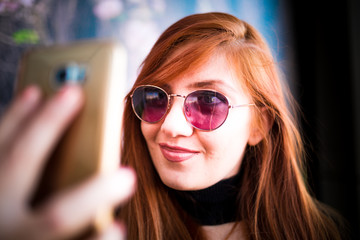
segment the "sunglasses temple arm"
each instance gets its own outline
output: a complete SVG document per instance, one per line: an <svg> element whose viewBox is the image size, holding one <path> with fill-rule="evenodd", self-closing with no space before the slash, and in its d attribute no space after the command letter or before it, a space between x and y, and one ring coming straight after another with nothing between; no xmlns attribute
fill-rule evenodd
<svg viewBox="0 0 360 240"><path fill-rule="evenodd" d="M248 104L234 105L230 105L229 108L246 107L249 106L255 106L255 104L251 103Z"/></svg>

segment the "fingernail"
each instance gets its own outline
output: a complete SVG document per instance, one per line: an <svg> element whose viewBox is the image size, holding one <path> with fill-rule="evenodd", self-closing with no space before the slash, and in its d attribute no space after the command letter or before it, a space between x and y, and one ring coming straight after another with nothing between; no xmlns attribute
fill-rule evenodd
<svg viewBox="0 0 360 240"><path fill-rule="evenodd" d="M130 196L135 191L136 179L135 173L132 169L128 168L120 168L115 175L116 186L114 186L118 192L122 195Z"/></svg>
<svg viewBox="0 0 360 240"><path fill-rule="evenodd" d="M22 100L29 103L33 103L38 101L41 95L41 93L38 87L34 85L29 85L31 86L26 87L22 93L21 96Z"/></svg>
<svg viewBox="0 0 360 240"><path fill-rule="evenodd" d="M130 168L126 167L121 167L118 171L118 176L121 176L121 179L124 180L128 181L129 184L134 185L136 181L136 176L134 170Z"/></svg>
<svg viewBox="0 0 360 240"><path fill-rule="evenodd" d="M57 98L58 100L67 104L74 104L80 101L81 97L81 88L77 86L73 85L66 85L59 90L57 94Z"/></svg>

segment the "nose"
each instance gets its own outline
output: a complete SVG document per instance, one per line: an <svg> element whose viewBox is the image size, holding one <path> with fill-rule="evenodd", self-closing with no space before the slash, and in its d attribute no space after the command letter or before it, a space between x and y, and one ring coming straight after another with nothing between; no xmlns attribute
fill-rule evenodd
<svg viewBox="0 0 360 240"><path fill-rule="evenodd" d="M161 127L161 131L162 131L171 137L184 136L191 136L193 132L193 126L187 121L183 112L183 105L184 97L179 95L173 95L172 98L172 102L169 110L162 123Z"/></svg>

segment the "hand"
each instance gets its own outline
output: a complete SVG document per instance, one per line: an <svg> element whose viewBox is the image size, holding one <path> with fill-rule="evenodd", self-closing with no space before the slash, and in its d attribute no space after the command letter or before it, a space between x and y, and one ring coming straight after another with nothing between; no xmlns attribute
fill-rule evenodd
<svg viewBox="0 0 360 240"><path fill-rule="evenodd" d="M71 189L60 193L50 199L42 206L34 210L28 206L29 199L35 188L36 182L43 166L52 149L65 129L80 109L83 103L83 97L80 88L75 86L66 86L53 97L46 101L41 101L41 93L37 87L31 86L26 89L14 102L0 121L0 239L61 239L73 236L82 231L90 222L99 206L114 206L122 203L128 199L134 191L135 175L131 169L121 168L112 175L95 177ZM108 239L112 236L120 240L124 233L120 224L114 223L101 237Z"/></svg>

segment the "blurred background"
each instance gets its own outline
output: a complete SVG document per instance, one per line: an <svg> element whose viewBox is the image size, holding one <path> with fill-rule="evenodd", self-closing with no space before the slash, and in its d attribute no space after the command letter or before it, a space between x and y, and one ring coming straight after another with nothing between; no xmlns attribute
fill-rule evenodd
<svg viewBox="0 0 360 240"><path fill-rule="evenodd" d="M269 0L134 0L0 0L0 117L13 97L18 62L22 54L29 48L40 45L61 44L86 39L114 39L122 42L128 52L127 87L131 86L137 75L139 66L162 31L177 20L187 15L202 12L217 11L230 13L248 22L260 31L267 40L280 67L295 97L300 104L304 115L302 125L307 142L309 182L315 197L339 211L349 222L353 239L360 239L360 104L360 0L329 1L317 1L316 5L301 1Z"/></svg>

